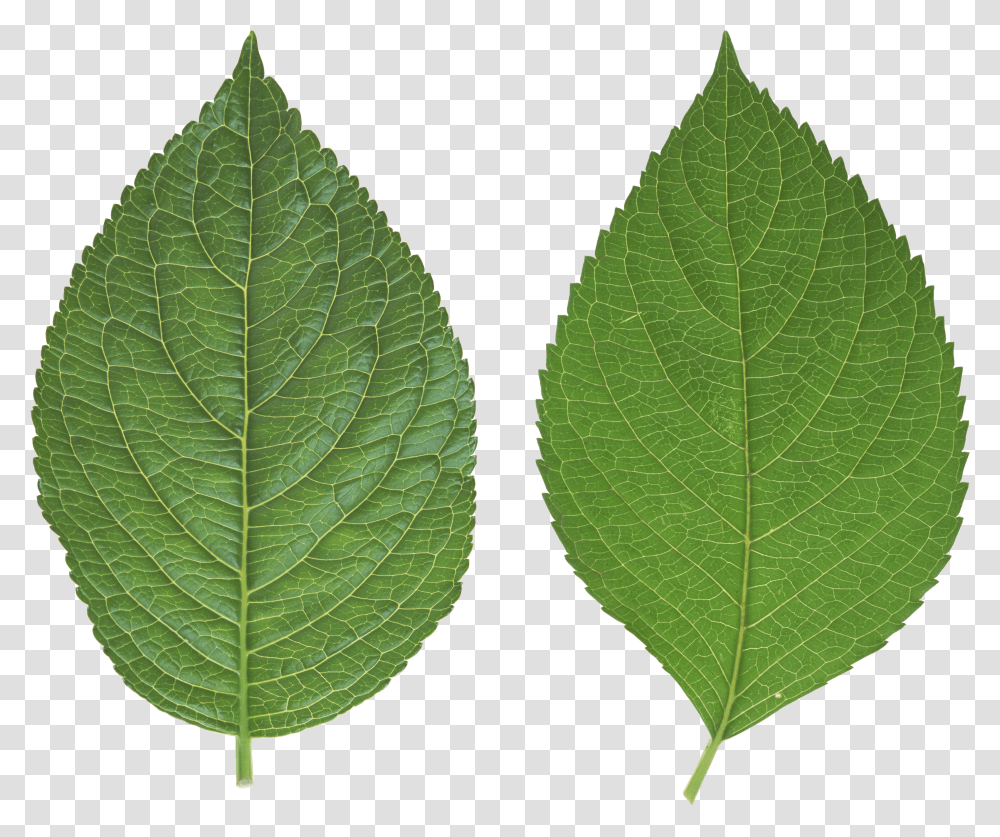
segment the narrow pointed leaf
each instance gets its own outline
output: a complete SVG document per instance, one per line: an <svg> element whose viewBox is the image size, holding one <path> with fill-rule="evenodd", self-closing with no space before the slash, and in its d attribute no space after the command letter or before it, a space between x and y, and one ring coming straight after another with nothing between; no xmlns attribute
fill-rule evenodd
<svg viewBox="0 0 1000 837"><path fill-rule="evenodd" d="M33 410L41 509L66 549L70 572L94 625L95 635L128 685L158 708L197 726L237 737L237 781L251 784L250 739L299 731L337 716L384 688L451 608L468 564L474 511L472 382L429 275L332 152L321 147L264 69L253 33L217 96L138 174L75 269L43 350Z"/></svg>
<svg viewBox="0 0 1000 837"><path fill-rule="evenodd" d="M720 744L819 687L881 647L916 609L944 566L959 528L966 429L959 375L922 266L843 163L743 75L727 34L711 80L646 169L573 285L542 375L540 465L555 526L574 569L606 611L636 635L680 685L700 714L712 738L685 793L692 802Z"/></svg>

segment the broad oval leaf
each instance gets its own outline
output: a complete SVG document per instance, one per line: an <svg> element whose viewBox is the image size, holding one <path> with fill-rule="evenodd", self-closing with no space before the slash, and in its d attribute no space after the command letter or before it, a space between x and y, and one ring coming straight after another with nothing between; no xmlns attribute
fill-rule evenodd
<svg viewBox="0 0 1000 837"><path fill-rule="evenodd" d="M172 716L237 738L237 781L251 784L250 738L288 734L330 720L382 689L451 609L468 565L474 509L473 384L430 277L332 152L322 147L264 70L252 32L233 71L212 102L141 171L75 269L43 350L33 413L41 509L66 549L71 573L102 645L129 687Z"/></svg>
<svg viewBox="0 0 1000 837"><path fill-rule="evenodd" d="M915 609L944 566L960 525L965 431L959 375L922 268L862 186L810 131L747 80L726 35L709 84L649 164L574 285L542 375L540 463L551 513L571 565L606 611L634 633L685 690L712 737L685 793L692 803L719 744L822 685L886 643Z"/></svg>

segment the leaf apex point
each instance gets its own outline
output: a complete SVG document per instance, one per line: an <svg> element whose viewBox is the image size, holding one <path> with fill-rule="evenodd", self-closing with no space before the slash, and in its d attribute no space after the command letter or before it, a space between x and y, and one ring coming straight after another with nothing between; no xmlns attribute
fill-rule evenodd
<svg viewBox="0 0 1000 837"><path fill-rule="evenodd" d="M713 75L725 74L731 72L735 72L738 76L742 77L746 80L739 63L738 57L731 37L728 32L724 30Z"/></svg>
<svg viewBox="0 0 1000 837"><path fill-rule="evenodd" d="M259 51L258 39L254 30L250 30L241 49L240 56L234 69L232 75L235 76L238 71L243 70L249 71L252 77L264 78L264 69L262 60Z"/></svg>

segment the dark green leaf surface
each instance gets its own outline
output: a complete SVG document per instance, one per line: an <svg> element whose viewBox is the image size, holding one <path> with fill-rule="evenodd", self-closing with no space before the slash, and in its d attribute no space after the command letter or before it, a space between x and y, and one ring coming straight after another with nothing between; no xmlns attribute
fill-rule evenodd
<svg viewBox="0 0 1000 837"><path fill-rule="evenodd" d="M603 608L642 640L696 706L713 739L686 793L692 800L718 745L821 686L885 644L917 607L944 565L960 524L965 434L959 378L922 266L843 163L743 75L727 35L713 75L661 152L651 154L646 170L585 263L549 351L539 404L542 462L548 504L571 565Z"/></svg>
<svg viewBox="0 0 1000 837"><path fill-rule="evenodd" d="M431 279L358 184L308 130L264 69L252 33L233 73L210 104L140 172L77 267L48 335L35 392L36 464L44 516L59 536L97 636L128 685L163 711L209 730L248 738L282 735L324 722L380 691L452 608L468 565L474 511L472 382Z"/></svg>

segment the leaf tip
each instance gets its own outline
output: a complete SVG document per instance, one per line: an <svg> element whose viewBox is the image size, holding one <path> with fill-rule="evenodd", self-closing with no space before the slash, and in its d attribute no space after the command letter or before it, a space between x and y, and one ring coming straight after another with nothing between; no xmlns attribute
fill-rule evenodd
<svg viewBox="0 0 1000 837"><path fill-rule="evenodd" d="M735 48L728 32L724 30L715 68L715 74L721 76L730 72L734 72L741 77L745 78L739 63Z"/></svg>
<svg viewBox="0 0 1000 837"><path fill-rule="evenodd" d="M240 71L248 71L252 77L260 78L264 78L264 69L258 46L258 40L255 32L251 30L242 47L240 56L233 74L234 78Z"/></svg>

